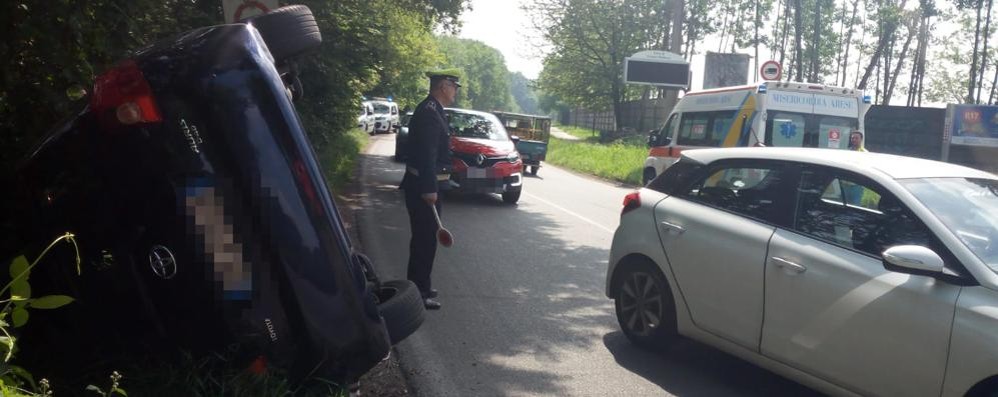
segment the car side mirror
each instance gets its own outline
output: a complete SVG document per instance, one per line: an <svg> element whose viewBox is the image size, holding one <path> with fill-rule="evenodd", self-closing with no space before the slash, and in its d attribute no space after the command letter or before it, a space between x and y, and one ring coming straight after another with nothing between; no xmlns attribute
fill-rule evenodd
<svg viewBox="0 0 998 397"><path fill-rule="evenodd" d="M519 143L521 139L520 137L516 135L512 135L511 137L510 135L511 140L515 143L513 144L517 144Z"/></svg>
<svg viewBox="0 0 998 397"><path fill-rule="evenodd" d="M944 262L940 256L930 249L922 246L912 245L901 245L891 247L884 251L882 255L883 263L886 269L891 271L910 274L929 276L933 276L942 275L944 268Z"/></svg>

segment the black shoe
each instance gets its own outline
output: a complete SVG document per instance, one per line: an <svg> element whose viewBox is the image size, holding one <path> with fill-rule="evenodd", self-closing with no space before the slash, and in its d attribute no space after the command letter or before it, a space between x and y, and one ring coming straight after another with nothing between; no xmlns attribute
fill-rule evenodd
<svg viewBox="0 0 998 397"><path fill-rule="evenodd" d="M442 307L441 303L435 300L430 298L426 298L425 300L424 298L424 305L425 309L430 310L438 310Z"/></svg>
<svg viewBox="0 0 998 397"><path fill-rule="evenodd" d="M427 298L436 298L438 295L438 291L437 289L433 289L431 288L427 294L424 294L424 297Z"/></svg>

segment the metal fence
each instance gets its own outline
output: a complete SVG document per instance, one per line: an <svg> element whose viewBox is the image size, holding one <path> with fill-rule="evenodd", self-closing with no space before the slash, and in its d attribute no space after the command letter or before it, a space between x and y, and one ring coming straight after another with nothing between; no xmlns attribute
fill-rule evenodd
<svg viewBox="0 0 998 397"><path fill-rule="evenodd" d="M666 100L662 98L654 99L631 101L622 104L622 120L616 121L612 109L598 110L575 108L562 115L560 122L564 124L601 131L613 131L628 130L644 133L652 129L662 128L672 107L666 108Z"/></svg>

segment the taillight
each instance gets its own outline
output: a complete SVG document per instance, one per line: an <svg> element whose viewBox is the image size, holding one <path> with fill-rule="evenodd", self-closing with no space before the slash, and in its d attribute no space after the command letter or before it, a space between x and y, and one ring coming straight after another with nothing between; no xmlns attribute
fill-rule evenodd
<svg viewBox="0 0 998 397"><path fill-rule="evenodd" d="M639 192L635 191L635 192L628 194L624 197L623 204L623 208L621 214L621 216L632 210L639 208L641 205L640 199Z"/></svg>
<svg viewBox="0 0 998 397"><path fill-rule="evenodd" d="M162 121L162 116L155 102L151 88L134 60L125 60L116 67L97 77L90 103L91 108L98 116L103 123L109 123L113 125L129 125L158 122Z"/></svg>

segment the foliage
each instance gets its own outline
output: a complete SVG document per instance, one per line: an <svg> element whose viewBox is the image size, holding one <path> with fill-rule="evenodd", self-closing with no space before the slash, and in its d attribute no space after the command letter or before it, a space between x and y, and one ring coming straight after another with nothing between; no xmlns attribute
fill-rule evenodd
<svg viewBox="0 0 998 397"><path fill-rule="evenodd" d="M495 49L475 40L457 38L452 36L439 36L438 40L439 46L445 57L446 66L462 69L464 76L461 81L462 87L459 91L454 106L485 111L509 111L513 109L514 103L511 95L507 78L508 73L503 56Z"/></svg>
<svg viewBox="0 0 998 397"><path fill-rule="evenodd" d="M511 94L515 102L514 103L518 109L517 111L528 114L539 114L540 110L538 107L538 99L536 93L531 86L535 83L528 79L520 72L514 72L509 74L509 82Z"/></svg>
<svg viewBox="0 0 998 397"><path fill-rule="evenodd" d="M660 48L662 35L663 2L655 0L625 0L610 2L587 0L540 0L526 9L537 14L546 39L551 42L552 50L544 60L544 69L540 76L540 86L550 94L555 95L568 104L595 109L612 108L619 120L621 103L637 95L638 90L630 90L622 83L623 59L641 50Z"/></svg>

